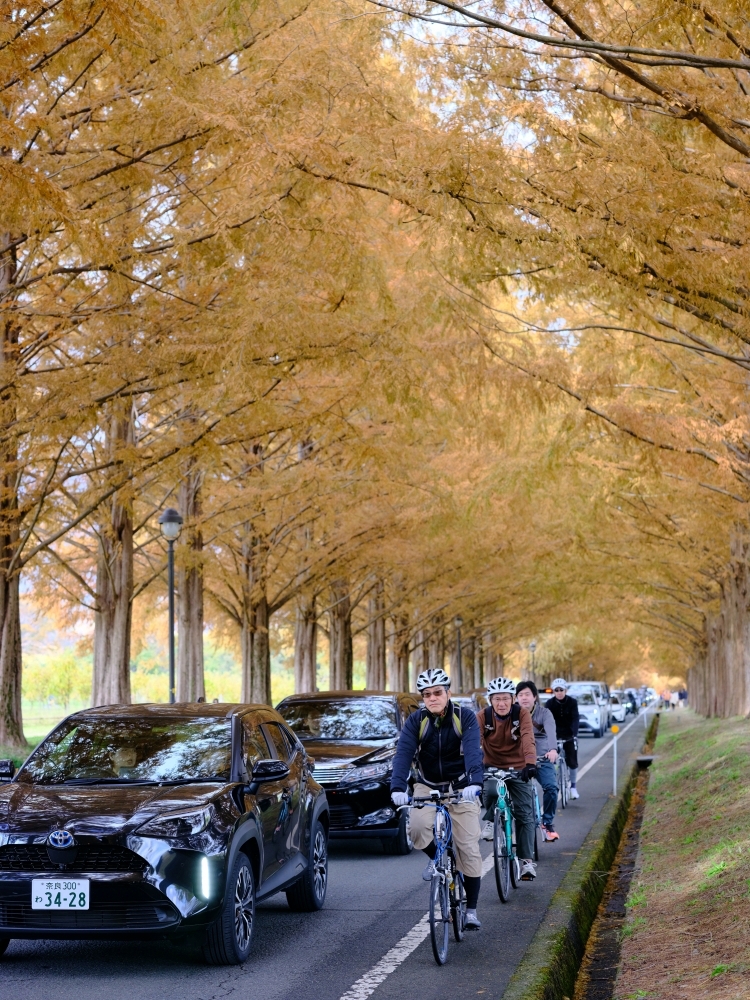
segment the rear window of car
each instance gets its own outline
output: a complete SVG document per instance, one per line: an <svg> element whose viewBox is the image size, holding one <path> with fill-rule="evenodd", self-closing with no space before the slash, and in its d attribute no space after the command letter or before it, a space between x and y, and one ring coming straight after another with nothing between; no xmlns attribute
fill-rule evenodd
<svg viewBox="0 0 750 1000"><path fill-rule="evenodd" d="M349 699L320 699L283 703L278 706L277 710L293 733L300 739L363 740L378 740L396 737L399 731L396 705L390 700L374 698L353 698Z"/></svg>

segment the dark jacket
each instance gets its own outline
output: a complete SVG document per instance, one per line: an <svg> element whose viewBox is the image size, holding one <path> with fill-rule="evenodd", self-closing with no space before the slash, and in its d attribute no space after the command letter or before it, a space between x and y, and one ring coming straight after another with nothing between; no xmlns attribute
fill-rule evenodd
<svg viewBox="0 0 750 1000"><path fill-rule="evenodd" d="M431 716L419 747L419 729L426 710L413 712L406 721L400 735L394 760L391 782L391 791L406 792L412 762L419 749L418 767L423 777L431 784L452 782L455 788L473 784L481 786L483 782L483 760L480 739L480 732L474 712L468 708L460 708L462 738L455 731L452 718L454 707L450 700L445 715L439 718L437 727L435 717Z"/></svg>
<svg viewBox="0 0 750 1000"><path fill-rule="evenodd" d="M546 706L553 714L555 721L558 740L567 740L578 736L579 726L579 713L577 700L571 696L567 695L562 699L558 699L554 696L546 702Z"/></svg>

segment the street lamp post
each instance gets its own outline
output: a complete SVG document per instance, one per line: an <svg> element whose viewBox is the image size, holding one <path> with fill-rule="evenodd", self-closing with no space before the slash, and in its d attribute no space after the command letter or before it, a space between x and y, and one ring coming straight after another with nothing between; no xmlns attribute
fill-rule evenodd
<svg viewBox="0 0 750 1000"><path fill-rule="evenodd" d="M459 692L463 692L462 664L461 629L463 625L463 620L461 616L456 616L454 620L456 631L457 654L456 659L456 672L457 676L455 679Z"/></svg>
<svg viewBox="0 0 750 1000"><path fill-rule="evenodd" d="M532 674L536 675L535 674L535 653L537 646L536 641L532 640L529 645L529 649L531 654L531 666Z"/></svg>
<svg viewBox="0 0 750 1000"><path fill-rule="evenodd" d="M174 544L180 534L184 518L174 508L167 508L161 515L158 522L163 536L168 544L168 597L169 631L169 703L175 703L175 653L174 620Z"/></svg>

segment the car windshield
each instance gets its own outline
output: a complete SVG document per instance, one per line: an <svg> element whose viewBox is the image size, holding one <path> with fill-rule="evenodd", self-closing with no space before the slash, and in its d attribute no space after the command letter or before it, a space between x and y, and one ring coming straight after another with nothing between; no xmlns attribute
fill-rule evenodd
<svg viewBox="0 0 750 1000"><path fill-rule="evenodd" d="M283 703L277 709L289 726L300 739L361 740L380 740L396 737L398 733L397 710L393 703L382 698L329 700L325 699Z"/></svg>
<svg viewBox="0 0 750 1000"><path fill-rule="evenodd" d="M577 699L579 705L595 705L596 703L593 694L590 692L580 692L575 695L576 701Z"/></svg>
<svg viewBox="0 0 750 1000"><path fill-rule="evenodd" d="M18 775L18 779L43 784L80 783L85 784L178 781L186 780L228 780L230 774L231 736L229 720L209 718L174 719L97 717L71 719L47 737Z"/></svg>

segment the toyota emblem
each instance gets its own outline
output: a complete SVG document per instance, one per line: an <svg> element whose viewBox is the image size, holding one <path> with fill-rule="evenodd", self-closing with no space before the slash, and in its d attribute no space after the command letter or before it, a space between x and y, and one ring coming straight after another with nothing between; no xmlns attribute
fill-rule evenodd
<svg viewBox="0 0 750 1000"><path fill-rule="evenodd" d="M62 829L53 831L48 835L47 842L50 847L60 850L68 849L75 846L75 840L72 834L66 830Z"/></svg>

